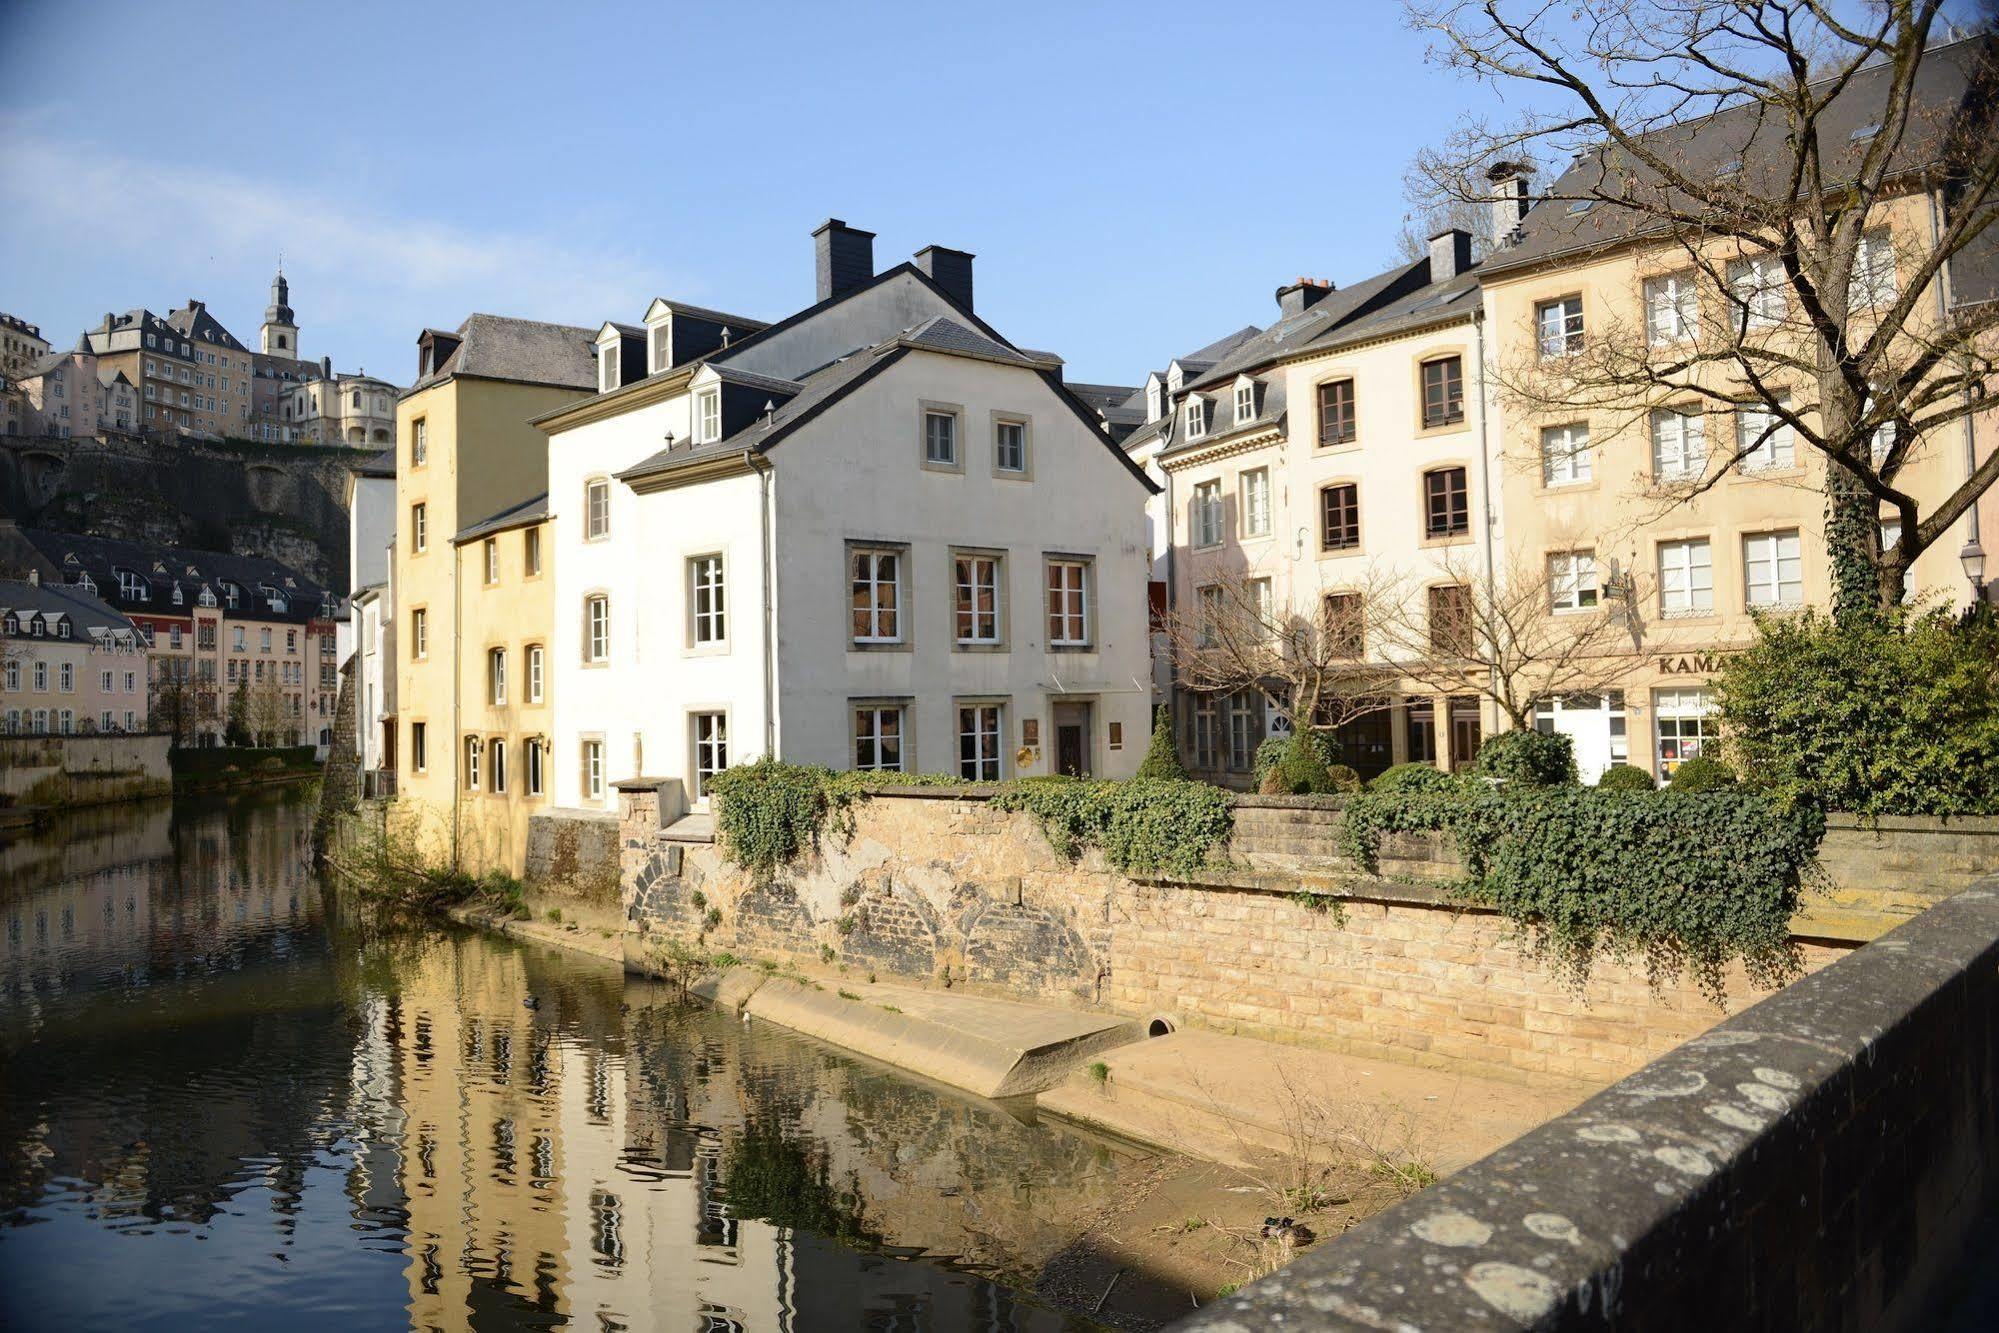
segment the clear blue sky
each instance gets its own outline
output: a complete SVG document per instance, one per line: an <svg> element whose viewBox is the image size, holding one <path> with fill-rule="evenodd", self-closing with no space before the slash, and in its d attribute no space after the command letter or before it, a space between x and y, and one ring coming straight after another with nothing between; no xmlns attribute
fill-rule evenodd
<svg viewBox="0 0 1999 1333"><path fill-rule="evenodd" d="M657 294L775 319L812 299L811 228L830 215L874 231L883 268L932 242L975 251L979 312L1015 342L1060 352L1073 379L1133 383L1175 353L1274 315L1273 288L1301 273L1352 282L1393 259L1405 162L1480 94L1424 64L1421 44L1388 0L1253 5L756 3L536 4L77 3L73 0L0 0L0 308L38 323L59 347L107 311L145 305L162 312L196 295L245 341L253 341L281 248L307 355L407 381L420 327L454 325L472 309L578 323L637 319Z"/></svg>

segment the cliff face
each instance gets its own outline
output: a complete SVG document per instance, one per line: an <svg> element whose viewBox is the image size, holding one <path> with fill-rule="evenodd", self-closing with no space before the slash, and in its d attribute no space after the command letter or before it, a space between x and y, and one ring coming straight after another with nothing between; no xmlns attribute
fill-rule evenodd
<svg viewBox="0 0 1999 1333"><path fill-rule="evenodd" d="M171 442L114 437L0 437L0 509L24 525L276 558L341 595L348 593L348 516L344 505L349 467L368 453L343 447Z"/></svg>

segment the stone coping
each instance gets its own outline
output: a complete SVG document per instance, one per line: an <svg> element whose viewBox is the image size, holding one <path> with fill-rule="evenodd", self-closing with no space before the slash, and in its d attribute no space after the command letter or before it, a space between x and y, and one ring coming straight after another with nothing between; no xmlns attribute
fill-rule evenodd
<svg viewBox="0 0 1999 1333"><path fill-rule="evenodd" d="M1999 1120L1990 1112L1999 1083L1999 877L1994 875L1668 1053L1588 1102L1175 1327L1239 1333L1299 1329L1914 1327L1962 1263L1975 1228L1999 1195Z"/></svg>

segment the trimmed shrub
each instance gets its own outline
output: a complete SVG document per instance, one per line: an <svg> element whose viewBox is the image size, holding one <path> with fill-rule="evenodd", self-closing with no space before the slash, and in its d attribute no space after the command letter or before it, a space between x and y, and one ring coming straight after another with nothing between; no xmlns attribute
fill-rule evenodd
<svg viewBox="0 0 1999 1333"><path fill-rule="evenodd" d="M1251 775L1253 788L1264 794L1284 794L1292 789L1288 787L1265 787L1271 770L1277 766L1297 735L1305 736L1323 764L1330 767L1338 763L1342 751L1337 738L1328 733L1314 730L1303 733L1294 732L1268 736L1258 746L1253 758Z"/></svg>
<svg viewBox="0 0 1999 1333"><path fill-rule="evenodd" d="M1597 790L1611 792L1652 792L1658 789L1652 776L1644 770L1627 763L1616 763L1607 768L1600 776L1596 785Z"/></svg>
<svg viewBox="0 0 1999 1333"><path fill-rule="evenodd" d="M1736 774L1725 762L1702 755L1682 761L1675 769L1667 784L1672 791L1696 793L1723 790L1737 785Z"/></svg>
<svg viewBox="0 0 1999 1333"><path fill-rule="evenodd" d="M1140 780L1186 780L1188 775L1177 752L1169 709L1163 706L1155 710L1155 722L1148 749L1135 775Z"/></svg>
<svg viewBox="0 0 1999 1333"><path fill-rule="evenodd" d="M1422 791L1451 785L1455 778L1429 763L1410 762L1392 766L1367 783L1368 790L1378 792Z"/></svg>
<svg viewBox="0 0 1999 1333"><path fill-rule="evenodd" d="M1277 753L1275 763L1258 789L1269 794L1325 794L1334 790L1332 777L1319 746L1311 742L1304 733L1294 733Z"/></svg>
<svg viewBox="0 0 1999 1333"><path fill-rule="evenodd" d="M1571 739L1565 734L1544 732L1529 728L1501 732L1487 739L1481 747L1475 760L1474 772L1483 777L1522 786L1552 786L1575 785L1578 780Z"/></svg>
<svg viewBox="0 0 1999 1333"><path fill-rule="evenodd" d="M1787 803L1810 801L1826 808L1870 816L1999 813L1999 613L1987 606L1958 618L1942 611L1885 613L1844 625L1815 612L1760 620L1757 642L1729 660L1716 679L1723 730L1744 782Z"/></svg>
<svg viewBox="0 0 1999 1333"><path fill-rule="evenodd" d="M1329 790L1335 793L1350 793L1362 790L1363 784L1357 772L1352 768L1343 764L1330 764L1325 767L1329 782Z"/></svg>

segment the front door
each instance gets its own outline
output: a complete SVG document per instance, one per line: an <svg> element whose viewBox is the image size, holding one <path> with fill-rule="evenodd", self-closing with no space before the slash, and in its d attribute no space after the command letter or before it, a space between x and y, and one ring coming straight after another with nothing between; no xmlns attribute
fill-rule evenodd
<svg viewBox="0 0 1999 1333"><path fill-rule="evenodd" d="M1053 722L1055 734L1055 771L1061 775L1082 778L1090 777L1090 712L1088 703L1060 703L1055 706Z"/></svg>

